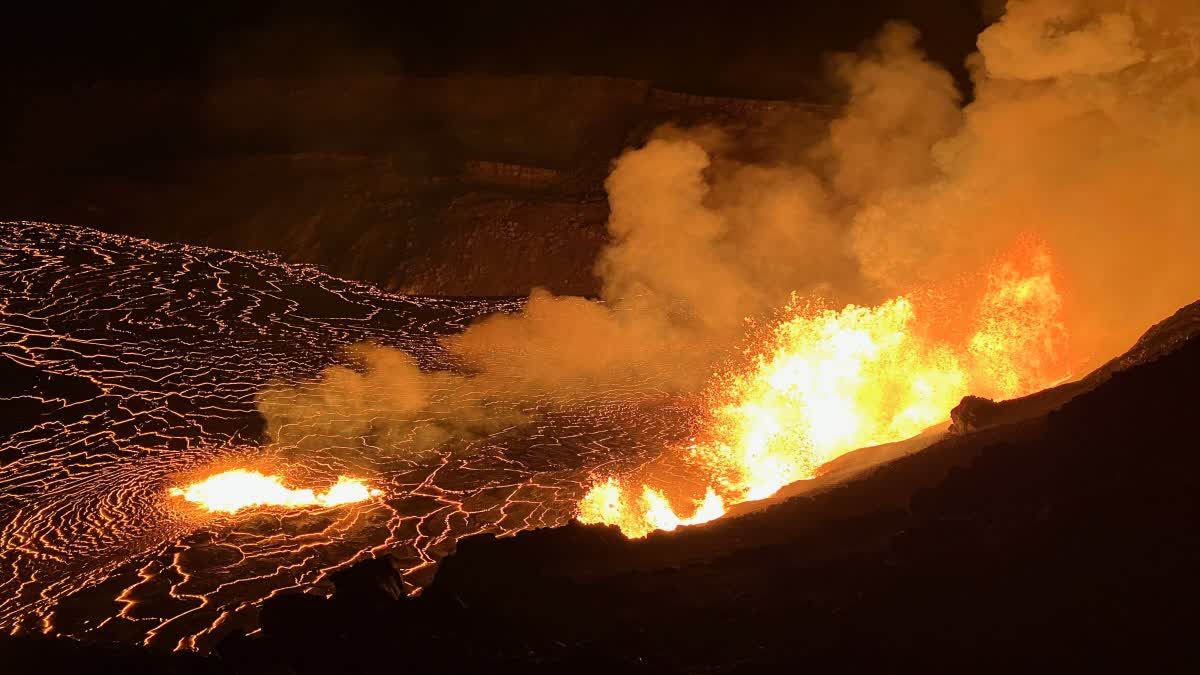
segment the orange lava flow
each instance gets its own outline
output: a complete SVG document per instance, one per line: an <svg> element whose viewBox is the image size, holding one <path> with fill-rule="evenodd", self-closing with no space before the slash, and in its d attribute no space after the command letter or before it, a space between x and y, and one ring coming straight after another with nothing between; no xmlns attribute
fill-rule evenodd
<svg viewBox="0 0 1200 675"><path fill-rule="evenodd" d="M294 508L313 506L330 507L365 501L381 494L381 490L369 488L363 481L342 476L327 491L318 493L311 489L294 489L283 486L282 477L245 470L230 470L212 476L183 488L171 488L170 494L184 499L210 512L233 513L247 508L269 506Z"/></svg>
<svg viewBox="0 0 1200 675"><path fill-rule="evenodd" d="M1001 399L1027 394L1062 381L1066 332L1060 318L1062 301L1053 279L1051 257L1041 245L1023 245L1008 259L989 269L978 301L953 317L970 325L968 334L955 338L933 338L936 311L924 316L918 306L918 294L897 297L872 307L849 305L838 311L793 299L748 368L716 376L710 388L711 409L700 439L682 450L709 482L705 496L691 507L691 516L679 516L661 491L645 484L638 491L613 478L595 484L579 504L579 521L617 525L629 538L721 517L729 505L768 497L790 482L812 478L817 467L851 450L907 439L948 418L950 410L968 393Z"/></svg>

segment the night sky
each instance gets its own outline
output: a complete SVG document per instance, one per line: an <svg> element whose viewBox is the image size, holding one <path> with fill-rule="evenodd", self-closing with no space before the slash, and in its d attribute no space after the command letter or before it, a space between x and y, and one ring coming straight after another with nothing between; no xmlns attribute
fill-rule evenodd
<svg viewBox="0 0 1200 675"><path fill-rule="evenodd" d="M208 79L235 76L300 76L354 74L549 73L617 76L652 80L661 85L696 93L772 98L823 97L823 53L855 49L889 19L907 19L922 29L925 50L963 79L962 60L973 48L976 33L987 23L979 0L866 0L858 2L747 3L615 2L572 3L525 0L508 2L189 3L127 4L47 2L9 15L2 26L3 66L9 83L54 83L125 78Z"/></svg>

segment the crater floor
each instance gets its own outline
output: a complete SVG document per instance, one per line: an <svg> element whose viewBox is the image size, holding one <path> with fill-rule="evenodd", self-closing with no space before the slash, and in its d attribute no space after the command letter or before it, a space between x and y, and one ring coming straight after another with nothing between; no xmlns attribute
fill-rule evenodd
<svg viewBox="0 0 1200 675"><path fill-rule="evenodd" d="M437 340L487 313L519 311L520 300L452 300L399 296L264 255L154 242L77 227L24 222L0 224L0 466L0 629L204 650L231 627L252 628L261 601L286 589L322 587L327 574L385 549L404 562L408 584L427 584L435 564L461 537L482 532L509 533L568 522L593 473L630 469L658 458L663 447L686 433L689 411L683 404L637 396L602 396L586 402L530 401L526 423L421 450L399 437L384 441L367 437L291 446L268 442L254 400L265 386L311 380L326 366L346 362L344 347L367 340L403 349L428 369L448 367ZM286 467L286 474L310 485L331 483L344 472L363 478L384 494L377 500L334 508L267 509L212 516L184 506L167 493L182 477L223 467L262 463Z"/></svg>

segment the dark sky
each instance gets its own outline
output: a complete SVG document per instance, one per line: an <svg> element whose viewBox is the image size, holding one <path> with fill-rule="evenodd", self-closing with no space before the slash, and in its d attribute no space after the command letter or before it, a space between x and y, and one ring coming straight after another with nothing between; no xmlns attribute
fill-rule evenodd
<svg viewBox="0 0 1200 675"><path fill-rule="evenodd" d="M8 16L0 28L4 67L9 81L51 82L116 78L204 78L237 75L298 75L384 72L429 75L459 72L601 74L654 80L665 86L703 93L769 97L809 96L823 71L822 53L852 49L870 37L888 19L908 19L923 31L925 48L936 59L961 72L961 65L984 21L978 0L899 0L755 2L589 2L514 0L483 2L394 2L229 2L91 3L41 2Z"/></svg>

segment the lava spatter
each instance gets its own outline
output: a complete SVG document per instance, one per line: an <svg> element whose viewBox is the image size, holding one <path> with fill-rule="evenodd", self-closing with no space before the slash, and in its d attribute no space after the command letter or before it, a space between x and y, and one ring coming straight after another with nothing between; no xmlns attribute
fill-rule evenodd
<svg viewBox="0 0 1200 675"><path fill-rule="evenodd" d="M1020 396L1061 381L1065 377L1066 332L1060 317L1062 300L1054 282L1051 254L1033 240L1023 242L985 273L980 296L958 313L970 317L975 332L958 340L938 339L916 300L903 295L871 307L849 305L838 310L795 300L757 348L752 363L716 377L710 389L711 410L700 437L679 451L709 483L703 498L679 516L655 483L653 471L631 482L609 478L594 485L580 502L579 517L582 522L616 525L630 538L712 520L724 514L726 505L769 497L787 483L812 478L819 466L851 450L907 439L948 418L951 409L969 392L1003 399Z"/></svg>

